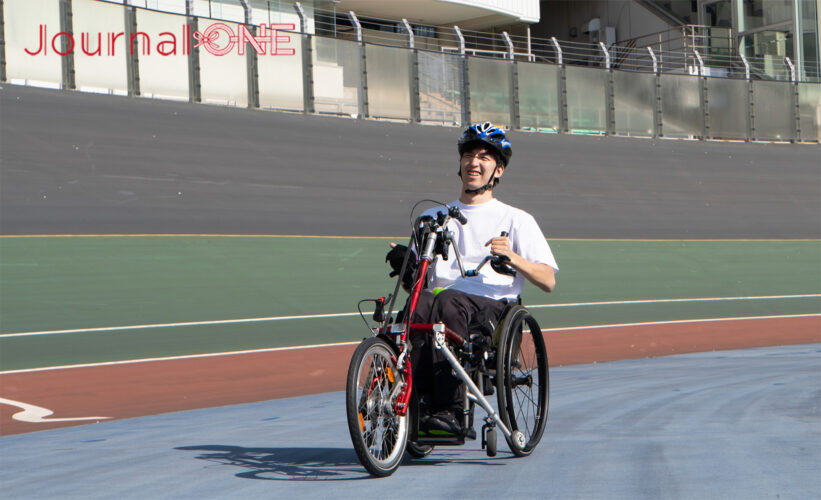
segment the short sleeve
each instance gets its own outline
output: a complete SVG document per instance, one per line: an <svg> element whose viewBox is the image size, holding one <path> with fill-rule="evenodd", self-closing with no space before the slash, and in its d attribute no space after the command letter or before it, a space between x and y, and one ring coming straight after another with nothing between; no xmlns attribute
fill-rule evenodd
<svg viewBox="0 0 821 500"><path fill-rule="evenodd" d="M553 254L548 243L537 222L531 215L524 212L520 212L514 225L515 234L510 234L513 241L513 251L519 255L532 262L544 264L549 266L557 272L559 269Z"/></svg>

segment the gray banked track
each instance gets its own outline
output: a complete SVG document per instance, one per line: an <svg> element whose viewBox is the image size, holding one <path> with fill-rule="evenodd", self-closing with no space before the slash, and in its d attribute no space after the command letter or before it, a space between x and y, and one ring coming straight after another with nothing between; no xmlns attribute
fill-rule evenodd
<svg viewBox="0 0 821 500"><path fill-rule="evenodd" d="M223 234L405 235L410 206L424 197L449 202L458 196L456 140L460 129L284 113L20 87L6 84L0 91L0 234L198 233ZM723 143L541 134L513 131L514 157L496 196L533 213L549 237L644 238L821 238L821 156L817 145Z"/></svg>

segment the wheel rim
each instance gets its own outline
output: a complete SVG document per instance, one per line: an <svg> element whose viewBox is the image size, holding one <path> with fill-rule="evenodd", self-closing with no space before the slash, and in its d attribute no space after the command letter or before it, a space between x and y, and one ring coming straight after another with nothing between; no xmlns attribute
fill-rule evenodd
<svg viewBox="0 0 821 500"><path fill-rule="evenodd" d="M399 458L403 450L402 442L406 435L407 418L397 416L394 409L398 376L390 352L379 345L367 352L359 368L356 381L360 433L367 452L375 464L388 468Z"/></svg>
<svg viewBox="0 0 821 500"><path fill-rule="evenodd" d="M513 347L508 350L508 358L504 364L510 368L506 374L506 386L511 388L506 395L511 430L518 430L523 433L526 441L523 451L527 451L541 439L547 412L547 394L548 388L547 363L542 353L544 352L543 341L537 324L528 317L527 321L530 332L517 327L512 330L516 333L509 338ZM538 331L539 335L533 335L532 331Z"/></svg>

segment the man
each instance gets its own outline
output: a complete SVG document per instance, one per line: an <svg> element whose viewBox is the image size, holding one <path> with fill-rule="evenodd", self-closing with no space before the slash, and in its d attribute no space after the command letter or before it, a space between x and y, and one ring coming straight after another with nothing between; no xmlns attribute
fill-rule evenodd
<svg viewBox="0 0 821 500"><path fill-rule="evenodd" d="M493 190L505 172L512 154L512 147L503 130L488 123L468 126L457 143L460 156L459 175L462 184L459 199L449 204L457 206L469 222L464 225L452 220L447 228L454 232L456 243L466 269L474 269L489 254L508 257L507 264L516 271L516 277L498 273L489 266L483 267L477 277L462 278L455 258L437 260L430 273L427 289L421 294L412 322L425 323L443 322L456 333L466 338L471 324L477 316L490 317L497 323L507 303L517 301L526 279L547 293L555 287L556 262L541 230L532 215L494 199ZM412 338L413 348L411 355L414 371L414 386L420 396L423 427L457 433L461 432L460 415L465 387L454 375L445 357L432 346L432 340L427 336L419 335ZM405 248L391 244L394 248L389 255L391 262L402 262L397 257ZM433 215L442 208L429 210L426 214Z"/></svg>

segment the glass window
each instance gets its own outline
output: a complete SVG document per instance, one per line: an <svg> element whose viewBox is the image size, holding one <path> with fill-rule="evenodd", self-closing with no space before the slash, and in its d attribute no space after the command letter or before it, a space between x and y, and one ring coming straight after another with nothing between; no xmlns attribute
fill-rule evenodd
<svg viewBox="0 0 821 500"><path fill-rule="evenodd" d="M72 0L73 28L75 43L74 57L75 71L75 82L77 89L85 91L108 92L127 94L128 87L127 78L127 55L130 45L124 32L124 9L122 5L102 3L90 0Z"/></svg>
<svg viewBox="0 0 821 500"><path fill-rule="evenodd" d="M817 83L799 83L799 102L800 124L800 139L803 141L811 141L818 142L821 138L821 84Z"/></svg>
<svg viewBox="0 0 821 500"><path fill-rule="evenodd" d="M62 58L53 49L52 42L54 35L60 32L59 3L52 0L5 0L3 5L5 36L6 75L8 82L58 88L62 79ZM60 48L59 38L54 46Z"/></svg>
<svg viewBox="0 0 821 500"><path fill-rule="evenodd" d="M608 75L607 71L601 69L572 66L567 66L566 74L568 126L571 131L583 132L602 132L606 130L606 114L605 105L606 83Z"/></svg>
<svg viewBox="0 0 821 500"><path fill-rule="evenodd" d="M201 90L201 99L203 103L224 104L245 107L248 103L247 70L247 60L245 55L239 55L237 45L231 51L223 55L215 55L201 47L199 51ZM206 33L208 27L217 23L200 18L198 29L201 33ZM238 28L236 24L219 21L228 26L233 33L238 33ZM214 43L221 44L226 42L220 41ZM280 57L278 56L265 56L269 57Z"/></svg>
<svg viewBox="0 0 821 500"><path fill-rule="evenodd" d="M742 16L740 19L739 31L746 31L778 23L792 20L793 14L794 0L744 0L741 2L742 8Z"/></svg>
<svg viewBox="0 0 821 500"><path fill-rule="evenodd" d="M708 105L710 120L710 137L720 139L742 139L746 138L748 84L747 80L738 80L719 78L707 78L707 85Z"/></svg>
<svg viewBox="0 0 821 500"><path fill-rule="evenodd" d="M701 136L702 112L700 102L699 77L666 74L662 74L661 79L662 109L662 135L666 137L673 137L692 138Z"/></svg>
<svg viewBox="0 0 821 500"><path fill-rule="evenodd" d="M538 130L548 130L559 131L559 108L558 89L559 67L555 65L520 62L517 63L518 73L519 103L520 127Z"/></svg>
<svg viewBox="0 0 821 500"><path fill-rule="evenodd" d="M268 51L257 56L259 96L259 103L261 108L300 110L304 110L303 85L302 51L303 36L295 33L283 33L277 35L290 37L287 42L283 41L277 44L277 49L293 50L295 54L287 54L273 55Z"/></svg>
<svg viewBox="0 0 821 500"><path fill-rule="evenodd" d="M419 51L418 56L420 120L441 123L457 124L461 123L463 81L462 74L462 64L460 56L436 53L424 51Z"/></svg>
<svg viewBox="0 0 821 500"><path fill-rule="evenodd" d="M315 109L319 113L346 114L352 116L358 116L359 90L361 79L361 46L355 42L316 36L312 37L314 64L313 70Z"/></svg>
<svg viewBox="0 0 821 500"><path fill-rule="evenodd" d="M753 123L755 140L773 140L786 141L794 138L794 85L788 82L753 81L754 119Z"/></svg>
<svg viewBox="0 0 821 500"><path fill-rule="evenodd" d="M476 122L489 121L498 125L510 125L511 65L509 61L474 57L468 57L468 79L469 85L471 121Z"/></svg>
<svg viewBox="0 0 821 500"><path fill-rule="evenodd" d="M183 41L185 34L186 16L165 13L142 9L136 9L137 33L145 33L149 38L148 53L144 53L141 44L138 58L139 64L140 92L141 96L185 100L189 99L188 64L187 57L183 52ZM145 44L141 35L137 40Z"/></svg>
<svg viewBox="0 0 821 500"><path fill-rule="evenodd" d="M373 45L366 45L366 54L368 98L368 112L371 117L384 118L410 119L410 79L409 75L410 51L406 49Z"/></svg>
<svg viewBox="0 0 821 500"><path fill-rule="evenodd" d="M655 111L655 96L656 78L654 74L614 71L614 97L615 119L615 130L617 134L644 136L653 136L653 115Z"/></svg>

